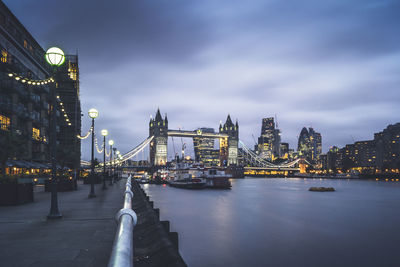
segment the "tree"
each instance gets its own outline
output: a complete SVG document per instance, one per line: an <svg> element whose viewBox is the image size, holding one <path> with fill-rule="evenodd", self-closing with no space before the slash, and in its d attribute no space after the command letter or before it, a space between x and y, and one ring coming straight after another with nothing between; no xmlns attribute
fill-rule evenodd
<svg viewBox="0 0 400 267"><path fill-rule="evenodd" d="M76 150L75 150L70 147L63 147L59 146L57 150L57 159L62 169L68 165L75 165L73 164L75 160L78 156L79 156Z"/></svg>

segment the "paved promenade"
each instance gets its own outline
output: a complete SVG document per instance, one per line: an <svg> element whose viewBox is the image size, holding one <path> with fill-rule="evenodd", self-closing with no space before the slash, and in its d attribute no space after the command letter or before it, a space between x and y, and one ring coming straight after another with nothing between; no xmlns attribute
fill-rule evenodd
<svg viewBox="0 0 400 267"><path fill-rule="evenodd" d="M108 190L101 190L101 185L96 185L96 198L88 199L90 185L79 184L77 191L58 193L59 201L59 208L64 218L57 220L46 220L50 207L50 193L44 192L44 187L35 187L34 203L18 206L0 207L0 266L95 266L107 266L117 226L114 217L123 204L123 194L125 187L126 179L123 179L112 186L108 186Z"/></svg>

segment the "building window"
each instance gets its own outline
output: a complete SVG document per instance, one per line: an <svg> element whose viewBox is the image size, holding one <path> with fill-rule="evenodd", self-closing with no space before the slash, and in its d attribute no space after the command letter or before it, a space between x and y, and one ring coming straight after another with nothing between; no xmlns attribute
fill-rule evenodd
<svg viewBox="0 0 400 267"><path fill-rule="evenodd" d="M32 128L32 138L35 140L40 141L40 130L36 128Z"/></svg>
<svg viewBox="0 0 400 267"><path fill-rule="evenodd" d="M3 115L0 115L0 126L1 130L9 130L10 126L10 118Z"/></svg>
<svg viewBox="0 0 400 267"><path fill-rule="evenodd" d="M69 61L69 65L68 70L69 76L72 80L76 81L77 79L77 68L76 64L74 64L70 62Z"/></svg>
<svg viewBox="0 0 400 267"><path fill-rule="evenodd" d="M1 25L5 26L6 24L6 19L5 14L4 16L1 12L0 15L0 25Z"/></svg>
<svg viewBox="0 0 400 267"><path fill-rule="evenodd" d="M9 55L7 51L6 50L2 50L1 53L1 62L6 63L9 61Z"/></svg>
<svg viewBox="0 0 400 267"><path fill-rule="evenodd" d="M27 40L24 40L24 48L28 48L28 44Z"/></svg>

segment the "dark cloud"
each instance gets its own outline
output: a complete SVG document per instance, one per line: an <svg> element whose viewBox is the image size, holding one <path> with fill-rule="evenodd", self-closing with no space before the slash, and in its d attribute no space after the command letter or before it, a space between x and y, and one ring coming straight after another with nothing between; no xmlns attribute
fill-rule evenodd
<svg viewBox="0 0 400 267"><path fill-rule="evenodd" d="M8 0L4 1L44 47L55 44L60 45L71 54L78 50L80 60L82 103L84 111L96 106L100 112L96 129L108 128L122 152L127 151L147 137L149 116L159 107L162 113L168 113L171 128L193 129L205 126L217 128L219 121L225 121L228 113L239 120L241 139L251 147L254 142L251 134L259 135L262 118L277 115L283 141L289 141L292 147L297 147L296 138L303 126L312 126L322 133L324 150L333 145L342 146L355 140L369 139L388 124L397 122L400 109L399 103L400 36L398 32L400 25L400 1L368 0L289 1L263 0L246 1L232 0L177 1L173 0L149 1L81 1L77 0L63 1L38 0L34 1ZM87 158L89 145L83 141L83 155ZM90 128L86 115L83 119L83 129Z"/></svg>

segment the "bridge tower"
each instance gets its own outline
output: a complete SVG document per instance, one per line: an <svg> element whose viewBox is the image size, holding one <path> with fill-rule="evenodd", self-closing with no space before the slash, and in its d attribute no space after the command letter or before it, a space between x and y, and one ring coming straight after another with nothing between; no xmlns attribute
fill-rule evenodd
<svg viewBox="0 0 400 267"><path fill-rule="evenodd" d="M168 130L168 120L166 114L164 120L160 114L160 110L158 108L155 118L150 118L149 127L149 136L154 136L154 137L150 144L150 166L162 166L166 165L167 161L167 152Z"/></svg>
<svg viewBox="0 0 400 267"><path fill-rule="evenodd" d="M219 133L223 134L227 134L229 136L226 138L220 138L220 160L221 166L238 165L238 144L239 136L238 134L239 130L238 121L234 124L231 119L230 115L228 113L227 119L224 125L220 124Z"/></svg>

